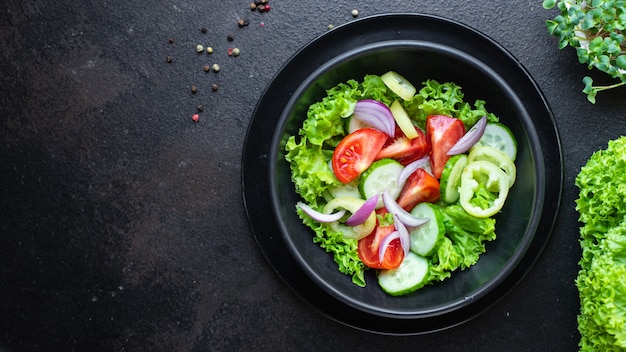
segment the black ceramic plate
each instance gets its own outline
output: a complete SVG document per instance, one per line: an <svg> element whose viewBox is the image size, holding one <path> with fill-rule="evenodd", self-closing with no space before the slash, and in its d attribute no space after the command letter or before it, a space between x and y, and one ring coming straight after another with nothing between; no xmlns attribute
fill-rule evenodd
<svg viewBox="0 0 626 352"><path fill-rule="evenodd" d="M259 101L250 124L244 149L242 173L243 196L248 218L257 243L268 261L282 279L299 295L328 317L355 328L379 333L404 335L425 333L449 328L475 317L501 298L519 283L538 258L550 236L560 204L563 174L561 149L557 130L550 109L534 81L514 57L495 42L469 27L439 17L411 14L390 14L364 18L336 28L310 43L293 56L274 78ZM434 72L432 78L444 80L465 75L463 82L458 82L465 91L482 91L493 100L486 107L498 115L516 115L515 119L506 121L521 142L518 159L518 178L529 180L516 183L503 214L520 211L522 217L504 216L497 221L497 234L515 234L516 240L494 241L476 266L456 274L450 279L403 297L392 297L384 294L375 281L373 270L367 273L367 288L360 288L352 284L349 277L338 272L332 258L311 242L314 233L299 222L293 210L298 199L289 180L289 169L281 154L284 137L295 132L302 119L293 118L294 114L301 114L306 107L297 103L302 96L311 94L321 97L324 90L350 78L350 69L342 70L347 76L322 74L324 68L337 67L355 56L364 58L355 62L370 65L372 59L382 68L380 61L414 54L416 50L447 57L453 55L479 72L476 77L455 71L454 66ZM482 87L484 83L474 78L486 75L498 82L498 88ZM499 105L497 97L503 95L512 97L514 108ZM370 52L384 52L372 56Z"/></svg>

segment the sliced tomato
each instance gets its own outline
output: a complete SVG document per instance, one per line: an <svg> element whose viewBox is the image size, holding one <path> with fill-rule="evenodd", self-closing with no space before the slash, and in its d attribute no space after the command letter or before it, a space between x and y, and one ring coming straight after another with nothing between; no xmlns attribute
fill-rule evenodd
<svg viewBox="0 0 626 352"><path fill-rule="evenodd" d="M418 203L425 202L435 203L440 200L440 182L423 169L421 167L409 176L396 202L407 211L411 211Z"/></svg>
<svg viewBox="0 0 626 352"><path fill-rule="evenodd" d="M410 139L404 134L400 128L396 126L395 136L387 141L382 149L376 157L376 160L387 158L392 158L398 161L405 166L416 160L428 155L430 149L425 134L418 128L416 128L418 135L415 139Z"/></svg>
<svg viewBox="0 0 626 352"><path fill-rule="evenodd" d="M447 161L450 157L447 153L465 133L465 127L461 120L445 115L432 115L427 117L426 132L427 139L430 146L430 152L431 166L434 176L438 179L440 178L445 165Z"/></svg>
<svg viewBox="0 0 626 352"><path fill-rule="evenodd" d="M373 128L361 128L347 135L338 145L333 152L332 161L332 165L333 171L338 180L345 184L349 183L355 179L371 165L389 137L386 133L380 131Z"/></svg>
<svg viewBox="0 0 626 352"><path fill-rule="evenodd" d="M379 256L379 248L384 238L388 236L395 231L394 225L382 226L377 222L376 229L366 237L358 241L358 255L362 262L368 267L376 269L394 269L400 266L404 258L404 252L399 239L395 239L390 242L385 252L383 260L381 263ZM377 214L383 215L387 213L386 208L377 209Z"/></svg>

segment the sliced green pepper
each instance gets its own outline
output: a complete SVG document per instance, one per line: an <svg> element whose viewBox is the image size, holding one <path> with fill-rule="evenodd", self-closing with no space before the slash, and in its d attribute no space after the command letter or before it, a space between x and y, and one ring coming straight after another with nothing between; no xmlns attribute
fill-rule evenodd
<svg viewBox="0 0 626 352"><path fill-rule="evenodd" d="M492 216L501 210L508 195L509 185L508 176L504 171L494 164L488 161L482 160L470 162L465 168L461 176L460 199L460 204L468 214L480 218L484 218Z"/></svg>
<svg viewBox="0 0 626 352"><path fill-rule="evenodd" d="M501 169L506 173L508 180L509 188L512 187L516 179L516 167L513 161L503 152L493 147L487 146L479 146L472 149L468 156L468 163L481 160L491 162Z"/></svg>

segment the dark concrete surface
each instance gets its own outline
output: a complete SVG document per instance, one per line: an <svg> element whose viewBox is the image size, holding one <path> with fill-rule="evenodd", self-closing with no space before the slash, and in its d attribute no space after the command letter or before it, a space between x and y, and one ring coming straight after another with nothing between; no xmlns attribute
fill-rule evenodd
<svg viewBox="0 0 626 352"><path fill-rule="evenodd" d="M315 351L329 347L339 351L415 350L430 351L574 351L578 341L576 318L579 307L575 281L579 251L574 178L591 153L626 131L624 89L600 94L596 105L591 105L580 91L587 68L578 64L573 50L559 50L543 23L556 12L542 10L541 0L470 1L347 1L319 2L270 0L271 12L250 12L248 1L144 0L25 1L5 0L0 7L0 340L10 351L238 351L242 350ZM261 92L287 59L306 43L327 31L328 26L352 21L351 10L358 9L361 16L390 12L418 12L448 17L478 29L507 48L534 77L552 107L561 135L564 159L564 193L555 231L542 256L518 288L477 319L441 333L408 337L380 336L348 328L323 316L289 290L264 259L247 224L242 201L240 165L246 129ZM214 47L215 54L196 54L196 44ZM204 73L203 65L220 63L220 73ZM238 58L225 55L229 46L242 49ZM199 105L205 108L196 124L190 119ZM249 19L249 26L238 28L236 20Z"/></svg>

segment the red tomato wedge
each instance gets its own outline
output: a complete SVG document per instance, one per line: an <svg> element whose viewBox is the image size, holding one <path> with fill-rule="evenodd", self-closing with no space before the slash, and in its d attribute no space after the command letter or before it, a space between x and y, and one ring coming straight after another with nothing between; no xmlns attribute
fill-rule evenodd
<svg viewBox="0 0 626 352"><path fill-rule="evenodd" d="M332 161L332 165L333 171L338 180L345 184L349 183L355 179L371 165L377 155L383 147L389 137L386 133L380 131L373 128L361 128L347 135L338 145L333 152Z"/></svg>
<svg viewBox="0 0 626 352"><path fill-rule="evenodd" d="M436 203L440 197L440 182L421 167L409 176L396 202L404 209L410 212L418 203L425 202Z"/></svg>
<svg viewBox="0 0 626 352"><path fill-rule="evenodd" d="M429 154L430 149L425 134L418 128L416 128L418 135L418 137L411 139L405 136L403 132L396 126L395 135L393 139L390 138L376 157L376 160L387 158L395 159L405 166L416 160L417 160Z"/></svg>
<svg viewBox="0 0 626 352"><path fill-rule="evenodd" d="M427 117L426 130L426 136L431 149L430 153L431 165L434 176L440 180L445 164L450 157L447 153L465 133L465 127L461 120L449 116L441 115L432 115Z"/></svg>
<svg viewBox="0 0 626 352"><path fill-rule="evenodd" d="M393 224L388 226L381 226L377 223L375 230L366 237L358 241L358 253L360 260L367 266L376 269L394 269L400 266L404 258L404 252L399 239L392 240L386 250L384 256L382 263L379 257L379 248L385 237L390 235L395 229ZM384 216L387 212L386 208L377 209L377 214Z"/></svg>

